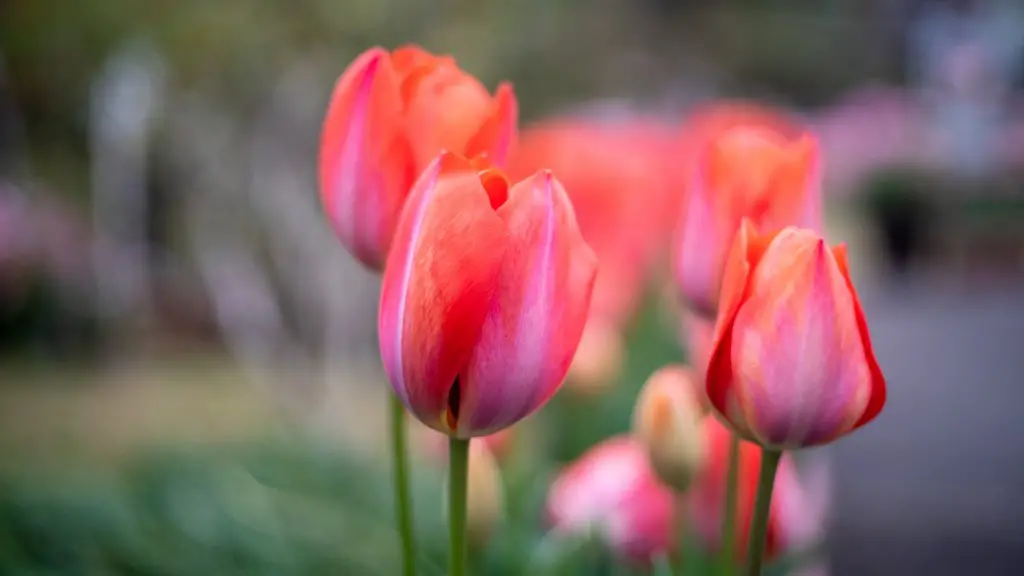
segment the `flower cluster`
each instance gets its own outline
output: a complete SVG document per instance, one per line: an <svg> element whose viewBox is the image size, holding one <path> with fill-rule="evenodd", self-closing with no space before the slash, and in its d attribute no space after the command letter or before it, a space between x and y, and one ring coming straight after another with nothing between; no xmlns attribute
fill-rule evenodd
<svg viewBox="0 0 1024 576"><path fill-rule="evenodd" d="M552 534L594 534L617 555L647 566L666 558L685 567L679 543L691 540L719 553L728 573L740 562L757 575L762 561L811 544L820 534L827 489L808 481L790 452L832 442L876 419L885 404L885 384L851 276L844 246L830 247L822 237L822 158L816 136L796 119L754 103L720 102L694 110L678 128L648 117L609 122L578 118L548 120L518 132L516 97L507 83L491 94L449 56L436 56L414 46L389 52L374 47L357 58L339 79L325 118L320 159L320 184L324 210L346 250L382 277L378 332L383 367L394 394L397 435L407 412L431 430L429 445L448 437L451 574L463 575L467 526L474 543L491 534L503 511L500 464L521 443L513 426L542 408L566 381L574 393L601 394L621 377L625 351L624 334L649 281L667 261L689 351L689 365L671 364L653 373L634 401L633 429L600 442L562 470L549 488L546 517ZM403 474L395 475L407 575L416 571ZM404 442L395 442L394 465L404 471Z"/></svg>

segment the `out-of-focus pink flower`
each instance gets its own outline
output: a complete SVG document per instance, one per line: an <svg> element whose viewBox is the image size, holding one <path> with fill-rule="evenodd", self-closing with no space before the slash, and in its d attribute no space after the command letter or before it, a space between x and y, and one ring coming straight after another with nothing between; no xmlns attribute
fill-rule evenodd
<svg viewBox="0 0 1024 576"><path fill-rule="evenodd" d="M569 199L552 173L544 171L513 185L496 169L484 162L474 164L454 154L442 153L413 186L398 226L383 278L378 335L385 372L397 396L421 422L441 432L462 438L490 435L519 421L544 405L561 385L580 339L587 316L596 268L595 256L580 234Z"/></svg>
<svg viewBox="0 0 1024 576"><path fill-rule="evenodd" d="M682 149L686 186L684 203L673 244L675 279L681 295L693 311L713 318L716 309L725 255L742 220L747 217L759 230L772 230L791 225L819 229L821 216L819 151L816 138L803 128L770 111L748 105L722 104L697 113L689 122Z"/></svg>
<svg viewBox="0 0 1024 576"><path fill-rule="evenodd" d="M550 488L547 501L547 513L553 529L582 535L592 530L617 554L639 562L649 562L658 555L673 551L677 508L673 491L658 480L640 443L626 435L609 439L595 446L562 471Z"/></svg>
<svg viewBox="0 0 1024 576"><path fill-rule="evenodd" d="M844 245L831 249L816 232L790 227L762 237L746 220L738 233L728 258L706 383L711 406L744 438L775 449L792 449L829 443L872 421L883 409L886 396L885 381L872 350L867 324L850 277Z"/></svg>

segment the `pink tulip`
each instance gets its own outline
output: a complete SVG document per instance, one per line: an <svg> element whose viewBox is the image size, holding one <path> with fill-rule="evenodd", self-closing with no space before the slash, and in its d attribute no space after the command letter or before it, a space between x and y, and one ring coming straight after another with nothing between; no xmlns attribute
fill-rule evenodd
<svg viewBox="0 0 1024 576"><path fill-rule="evenodd" d="M874 357L866 321L848 271L845 246L830 249L822 238L812 231L792 227L761 237L748 222L744 222L728 256L707 380L707 393L712 406L742 437L774 449L791 449L828 443L870 422L883 410L886 394L884 378Z"/></svg>
<svg viewBox="0 0 1024 576"><path fill-rule="evenodd" d="M513 424L541 407L560 386L580 339L587 315L596 268L595 256L581 237L569 199L551 172L542 171L512 186L502 173L482 162L475 165L456 155L444 153L423 173L411 192L398 226L383 278L379 317L379 341L386 374L398 397L418 419L431 428L459 438L488 435Z"/></svg>
<svg viewBox="0 0 1024 576"><path fill-rule="evenodd" d="M648 562L659 555L673 550L676 513L676 504L673 491L659 481L647 458L644 447L631 437L618 436L596 445L562 471L550 488L547 501L547 512L554 529L577 534L584 534L593 529L615 553L640 562Z"/></svg>

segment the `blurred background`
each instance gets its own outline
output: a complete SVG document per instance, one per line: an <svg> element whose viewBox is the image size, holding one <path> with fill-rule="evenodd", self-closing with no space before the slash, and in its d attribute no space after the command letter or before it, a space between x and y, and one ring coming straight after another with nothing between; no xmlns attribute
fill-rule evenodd
<svg viewBox="0 0 1024 576"><path fill-rule="evenodd" d="M751 98L793 111L818 130L826 153L827 234L848 244L881 364L889 379L890 401L879 421L829 449L835 487L828 544L833 574L1017 574L1024 563L1024 422L1019 415L1024 393L1024 35L1024 4L1018 0L588 0L267 0L257 1L0 0L0 574L392 574L365 568L391 552L388 494L376 494L385 440L384 395L375 335L377 281L341 249L319 209L315 171L320 124L333 83L352 58L371 45L419 44L452 55L489 87L506 78L516 86L523 126L554 115L600 116L615 108L656 115L676 127L692 105L721 97ZM639 319L637 357L623 377L633 392L651 370L680 354L663 324ZM629 395L621 413L602 434L628 428ZM418 517L440 516L429 505Z"/></svg>

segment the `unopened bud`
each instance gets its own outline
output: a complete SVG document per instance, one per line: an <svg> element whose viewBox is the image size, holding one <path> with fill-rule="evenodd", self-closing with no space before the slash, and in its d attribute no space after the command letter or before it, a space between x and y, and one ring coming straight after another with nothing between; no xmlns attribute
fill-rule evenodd
<svg viewBox="0 0 1024 576"><path fill-rule="evenodd" d="M669 365L660 369L650 376L638 396L633 417L633 432L647 451L652 467L662 482L680 492L687 489L703 464L705 450L700 427L701 413L695 392L693 372L685 366Z"/></svg>

